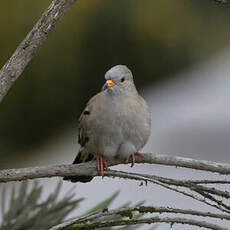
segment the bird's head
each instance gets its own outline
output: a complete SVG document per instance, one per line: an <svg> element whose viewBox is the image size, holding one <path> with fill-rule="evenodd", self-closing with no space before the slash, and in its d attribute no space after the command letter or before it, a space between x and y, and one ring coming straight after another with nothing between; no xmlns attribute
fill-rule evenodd
<svg viewBox="0 0 230 230"><path fill-rule="evenodd" d="M115 93L130 92L128 91L136 92L136 90L133 79L132 72L124 65L116 65L107 71L105 75L106 82L102 89L103 90L109 89L107 90L110 92Z"/></svg>

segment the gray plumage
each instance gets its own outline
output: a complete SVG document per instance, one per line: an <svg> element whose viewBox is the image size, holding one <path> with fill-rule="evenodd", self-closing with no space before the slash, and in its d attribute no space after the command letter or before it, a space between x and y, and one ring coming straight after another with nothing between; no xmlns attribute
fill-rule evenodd
<svg viewBox="0 0 230 230"><path fill-rule="evenodd" d="M131 155L141 150L147 142L150 135L151 125L151 117L149 108L143 98L138 93L134 84L132 73L125 65L117 65L106 72L105 77L106 80L111 80L116 84L111 87L104 87L104 90L91 98L79 119L79 142L81 146L81 150L74 163L78 163L92 159L92 155L96 157L101 154L107 160L115 157L118 158L125 159ZM86 182L92 179L89 177L82 178L76 177L67 177L64 179L69 179L74 182L79 181ZM79 158L77 162L76 161L77 158Z"/></svg>

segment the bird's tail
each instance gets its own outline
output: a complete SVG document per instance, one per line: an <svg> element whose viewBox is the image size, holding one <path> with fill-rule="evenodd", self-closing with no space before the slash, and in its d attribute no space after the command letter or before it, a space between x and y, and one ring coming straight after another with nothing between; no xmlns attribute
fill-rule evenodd
<svg viewBox="0 0 230 230"><path fill-rule="evenodd" d="M67 176L62 179L64 180L68 180L74 183L79 182L85 183L90 181L94 178L91 176ZM91 154L88 154L86 157L84 152L84 154L80 150L73 163L73 164L77 164L90 161L95 157ZM82 156L84 155L84 157Z"/></svg>

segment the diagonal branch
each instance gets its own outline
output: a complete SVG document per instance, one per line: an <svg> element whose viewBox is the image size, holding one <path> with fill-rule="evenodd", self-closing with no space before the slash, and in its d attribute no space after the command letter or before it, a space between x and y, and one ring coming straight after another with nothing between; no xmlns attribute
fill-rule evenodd
<svg viewBox="0 0 230 230"><path fill-rule="evenodd" d="M47 38L50 32L53 30L57 23L72 6L76 0L53 0L48 9L44 12L39 20L18 47L10 58L5 64L0 71L0 103L6 95L9 90L14 83L22 73L27 65L35 55L37 51L42 45Z"/></svg>

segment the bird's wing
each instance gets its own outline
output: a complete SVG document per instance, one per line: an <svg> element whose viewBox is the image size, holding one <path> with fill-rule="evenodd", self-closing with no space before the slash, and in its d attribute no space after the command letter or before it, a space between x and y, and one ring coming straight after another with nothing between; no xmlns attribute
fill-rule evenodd
<svg viewBox="0 0 230 230"><path fill-rule="evenodd" d="M81 146L83 149L85 145L88 141L88 138L86 132L85 122L87 122L87 114L86 114L88 110L85 109L81 115L78 122L78 142Z"/></svg>
<svg viewBox="0 0 230 230"><path fill-rule="evenodd" d="M94 105L94 101L95 103L97 96L100 94L98 94L96 95L90 99L80 117L78 121L78 142L81 146L83 149L85 145L89 140L88 133L90 127L89 125L90 119L88 119L92 116L92 112Z"/></svg>
<svg viewBox="0 0 230 230"><path fill-rule="evenodd" d="M90 161L94 158L94 155L85 151L84 152L84 147L87 142L89 141L87 129L88 120L88 116L89 116L91 112L89 109L89 108L91 104L94 100L94 96L88 103L86 107L80 116L78 123L78 143L80 144L81 148L78 153L74 160L73 164L77 164L85 162ZM94 178L91 176L67 176L62 179L66 180L70 180L72 182L83 182L83 183L91 181Z"/></svg>

